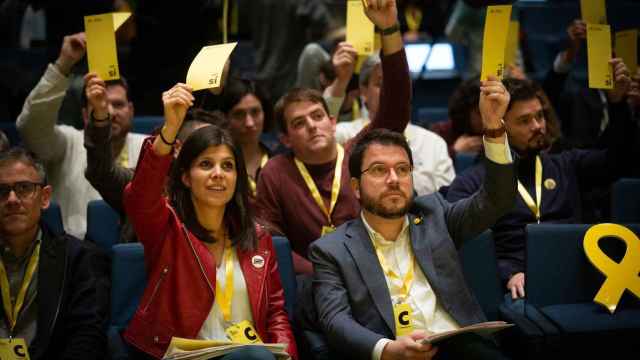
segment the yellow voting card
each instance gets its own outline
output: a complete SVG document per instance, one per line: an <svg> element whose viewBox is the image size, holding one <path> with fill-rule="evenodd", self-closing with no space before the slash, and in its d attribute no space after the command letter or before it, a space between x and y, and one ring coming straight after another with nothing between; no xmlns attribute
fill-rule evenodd
<svg viewBox="0 0 640 360"><path fill-rule="evenodd" d="M505 65L516 65L516 58L519 45L519 31L520 25L518 21L510 21L505 54Z"/></svg>
<svg viewBox="0 0 640 360"><path fill-rule="evenodd" d="M217 88L221 86L225 64L235 47L237 43L232 43L222 44L203 47L191 63L187 75L186 82L194 91L212 88Z"/></svg>
<svg viewBox="0 0 640 360"><path fill-rule="evenodd" d="M596 24L607 24L606 7L605 0L580 0L581 8L581 12L582 20L587 23Z"/></svg>
<svg viewBox="0 0 640 360"><path fill-rule="evenodd" d="M486 80L490 74L502 79L504 71L505 53L507 42L507 37L510 27L511 5L502 5L498 6L488 6L486 14L483 41L482 66L481 80Z"/></svg>
<svg viewBox="0 0 640 360"><path fill-rule="evenodd" d="M369 55L373 53L375 45L375 33L374 24L369 20L364 11L364 6L362 0L347 0L346 41L354 47L359 55Z"/></svg>
<svg viewBox="0 0 640 360"><path fill-rule="evenodd" d="M84 21L87 46L87 54L89 71L97 73L103 80L112 80L120 78L117 54L115 31L130 17L131 13L125 12L119 12L85 16Z"/></svg>
<svg viewBox="0 0 640 360"><path fill-rule="evenodd" d="M0 360L28 360L30 359L26 343L23 338L14 338L12 339L0 339Z"/></svg>
<svg viewBox="0 0 640 360"><path fill-rule="evenodd" d="M615 37L615 51L616 57L621 57L632 75L636 73L638 66L637 50L638 38L638 29L633 29L624 31L616 32Z"/></svg>
<svg viewBox="0 0 640 360"><path fill-rule="evenodd" d="M613 79L612 68L609 62L612 54L610 26L606 25L592 24L587 24L587 46L589 87L600 89L613 89Z"/></svg>

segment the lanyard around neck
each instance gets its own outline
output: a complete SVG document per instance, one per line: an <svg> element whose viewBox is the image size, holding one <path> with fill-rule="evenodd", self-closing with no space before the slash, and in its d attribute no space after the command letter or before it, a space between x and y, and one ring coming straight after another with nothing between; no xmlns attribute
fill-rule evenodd
<svg viewBox="0 0 640 360"><path fill-rule="evenodd" d="M250 176L248 176L248 180L251 193L254 196L256 196L257 185L256 180ZM259 169L261 169L265 166L269 159L268 154L264 153L261 158Z"/></svg>
<svg viewBox="0 0 640 360"><path fill-rule="evenodd" d="M339 144L337 147L337 159L334 172L334 175L331 193L330 207L327 209L317 187L303 162L296 158L294 159L295 163L311 194L316 203L326 216L329 225L332 225L331 214L335 207L340 190L342 170L342 166L344 157L344 149Z"/></svg>
<svg viewBox="0 0 640 360"><path fill-rule="evenodd" d="M216 280L215 299L219 306L225 322L229 322L231 319L231 310L234 286L234 264L232 259L233 249L230 245L224 248L225 276L225 285L224 289L221 288L220 283Z"/></svg>
<svg viewBox="0 0 640 360"><path fill-rule="evenodd" d="M22 284L15 302L15 306L12 306L9 281L7 272L2 261L0 261L0 284L2 288L2 301L6 317L9 323L10 330L11 334L16 325L19 314L23 306L26 295L38 264L40 247L40 243L38 243L32 253L23 279Z"/></svg>
<svg viewBox="0 0 640 360"><path fill-rule="evenodd" d="M414 279L414 258L412 253L410 251L409 258L409 264L407 270L404 277L402 277L398 274L392 270L386 261L382 252L378 246L372 241L374 247L379 261L385 275L389 278L401 281L402 282L402 286L400 290L401 294L402 301L406 300L409 295L412 283Z"/></svg>
<svg viewBox="0 0 640 360"><path fill-rule="evenodd" d="M535 184L536 200L535 202L529 193L518 179L518 190L522 198L527 206L531 211L534 215L538 223L540 223L541 216L542 180L542 166L540 156L538 155L535 162Z"/></svg>

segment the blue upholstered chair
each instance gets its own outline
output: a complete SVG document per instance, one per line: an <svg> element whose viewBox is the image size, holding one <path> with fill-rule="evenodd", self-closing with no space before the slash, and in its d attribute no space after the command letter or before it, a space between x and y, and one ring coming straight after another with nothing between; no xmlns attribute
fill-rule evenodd
<svg viewBox="0 0 640 360"><path fill-rule="evenodd" d="M481 306L485 315L489 321L493 321L498 320L498 307L502 301L504 292L501 285L497 267L497 263L493 238L491 230L488 230L475 238L466 241L460 249L459 254L465 276L467 282Z"/></svg>
<svg viewBox="0 0 640 360"><path fill-rule="evenodd" d="M293 320L297 290L296 292L296 275L293 267L292 252L290 244L287 238L279 236L273 236L273 245L277 255L278 267L285 296L285 307L288 313L290 320Z"/></svg>
<svg viewBox="0 0 640 360"><path fill-rule="evenodd" d="M94 200L89 202L87 209L87 228L86 239L93 242L106 252L110 253L112 246L117 243L120 235L120 219L118 213L114 210L103 200Z"/></svg>
<svg viewBox="0 0 640 360"><path fill-rule="evenodd" d="M43 211L41 216L42 220L47 226L54 234L60 234L64 232L61 210L59 205L55 202L51 200L49 207Z"/></svg>
<svg viewBox="0 0 640 360"><path fill-rule="evenodd" d="M623 178L614 183L612 191L612 221L616 223L640 223L640 179L630 178Z"/></svg>
<svg viewBox="0 0 640 360"><path fill-rule="evenodd" d="M137 116L133 118L133 126L132 130L134 133L147 134L151 134L157 127L161 126L164 122L164 118L161 116Z"/></svg>

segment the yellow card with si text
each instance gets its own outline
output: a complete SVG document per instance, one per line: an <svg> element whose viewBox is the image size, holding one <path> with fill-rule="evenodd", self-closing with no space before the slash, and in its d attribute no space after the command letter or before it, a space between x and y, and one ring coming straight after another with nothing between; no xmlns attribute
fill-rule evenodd
<svg viewBox="0 0 640 360"><path fill-rule="evenodd" d="M630 73L635 75L638 67L637 47L638 41L638 30L636 29L616 32L615 37L615 51L616 57L622 58Z"/></svg>
<svg viewBox="0 0 640 360"><path fill-rule="evenodd" d="M505 56L505 65L516 65L516 60L517 52L519 45L519 32L520 26L519 21L510 21L506 47Z"/></svg>
<svg viewBox="0 0 640 360"><path fill-rule="evenodd" d="M224 68L226 63L237 43L230 43L208 46L203 47L192 62L187 73L186 84L192 87L193 91L212 88L216 88L221 87Z"/></svg>
<svg viewBox="0 0 640 360"><path fill-rule="evenodd" d="M28 360L30 359L27 346L25 340L22 338L15 338L11 339L0 339L0 360Z"/></svg>
<svg viewBox="0 0 640 360"><path fill-rule="evenodd" d="M120 78L117 54L115 31L130 17L131 13L125 12L118 12L116 13L110 13L86 16L84 18L84 22L89 70L98 74L103 81L112 80Z"/></svg>
<svg viewBox="0 0 640 360"><path fill-rule="evenodd" d="M606 5L604 0L580 0L582 20L587 23L596 24L607 24Z"/></svg>
<svg viewBox="0 0 640 360"><path fill-rule="evenodd" d="M375 33L374 24L369 20L364 11L364 3L360 0L349 0L347 2L346 37L346 41L354 47L359 55L370 55L373 53L375 45Z"/></svg>
<svg viewBox="0 0 640 360"><path fill-rule="evenodd" d="M493 75L502 80L505 64L505 51L507 43L507 37L509 30L512 5L500 5L498 6L488 6L486 13L483 41L482 66L481 80L486 80L489 75Z"/></svg>
<svg viewBox="0 0 640 360"><path fill-rule="evenodd" d="M606 25L592 24L587 24L587 45L588 69L589 87L599 89L613 89L613 73L611 65L609 63L612 53L610 26Z"/></svg>

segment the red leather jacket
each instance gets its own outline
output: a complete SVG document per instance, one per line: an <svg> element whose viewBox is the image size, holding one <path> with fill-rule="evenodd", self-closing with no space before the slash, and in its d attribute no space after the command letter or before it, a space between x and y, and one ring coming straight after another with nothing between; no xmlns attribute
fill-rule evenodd
<svg viewBox="0 0 640 360"><path fill-rule="evenodd" d="M145 263L148 276L147 286L137 310L124 333L125 339L135 347L158 358L163 356L173 336L188 338L196 338L214 303L215 293L216 269L213 257L204 244L188 231L162 194L166 177L173 155L161 156L154 154L150 139L146 140L133 180L126 187L124 195L125 209L135 228L138 237L145 249ZM288 343L287 351L295 360L297 353L295 341L284 306L284 295L270 234L258 227L258 248L253 252L238 251L238 256L245 280L255 328L262 340L271 343ZM263 266L254 266L251 259L255 256L261 256L264 260Z"/></svg>

